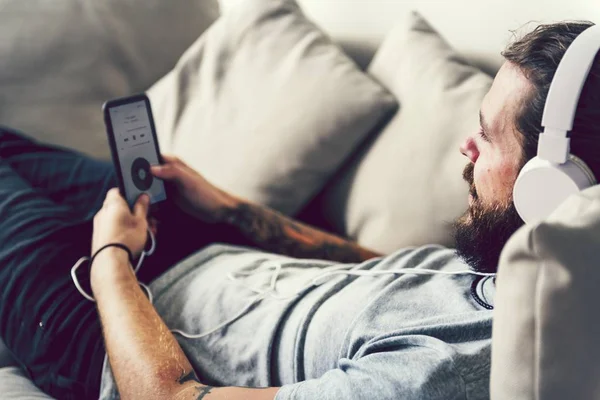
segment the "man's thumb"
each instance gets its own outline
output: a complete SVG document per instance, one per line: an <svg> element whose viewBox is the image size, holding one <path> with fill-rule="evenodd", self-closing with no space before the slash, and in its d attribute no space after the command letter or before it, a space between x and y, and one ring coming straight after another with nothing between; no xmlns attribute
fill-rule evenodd
<svg viewBox="0 0 600 400"><path fill-rule="evenodd" d="M134 215L138 217L146 217L148 213L148 209L150 204L150 198L146 193L142 193L139 197L136 202L134 208Z"/></svg>

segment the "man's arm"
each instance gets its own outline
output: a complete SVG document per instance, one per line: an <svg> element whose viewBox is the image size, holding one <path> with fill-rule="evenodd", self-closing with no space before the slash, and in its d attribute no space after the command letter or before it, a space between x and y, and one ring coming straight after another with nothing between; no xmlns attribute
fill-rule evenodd
<svg viewBox="0 0 600 400"><path fill-rule="evenodd" d="M358 244L298 222L266 207L253 204L233 196L214 186L182 161L173 156L163 155L165 164L152 167L152 174L173 184L177 189L176 199L179 205L190 214L204 221L211 222L223 222L241 235L244 241L266 250L300 258L326 259L341 262L360 262L381 255L370 250L360 247Z"/></svg>
<svg viewBox="0 0 600 400"><path fill-rule="evenodd" d="M110 246L114 244L122 245L130 251L132 256L139 256L146 242L148 225L147 214L150 200L147 195L140 196L133 208L133 214L117 188L109 190L101 210L95 215L92 243L92 252L95 256L91 266L91 285L97 304L109 359L122 399L185 399L228 400L244 399L253 400L272 400L278 389L213 388L202 384L194 377L192 366L175 339L141 290L130 263L128 252L121 248Z"/></svg>
<svg viewBox="0 0 600 400"><path fill-rule="evenodd" d="M224 220L228 225L232 226L251 243L265 250L294 257L302 258L325 259L340 262L360 262L372 258L380 256L380 254L362 247L355 243L337 236L309 226L294 220L266 207L253 204L238 199L227 210L224 214Z"/></svg>
<svg viewBox="0 0 600 400"><path fill-rule="evenodd" d="M200 383L193 371L193 368L174 337L143 293L129 264L127 253L119 248L108 248L100 253L92 265L92 286L100 315L106 347L110 363L122 399L167 400L173 399L236 400L273 400L278 388L255 389L230 387L216 388Z"/></svg>

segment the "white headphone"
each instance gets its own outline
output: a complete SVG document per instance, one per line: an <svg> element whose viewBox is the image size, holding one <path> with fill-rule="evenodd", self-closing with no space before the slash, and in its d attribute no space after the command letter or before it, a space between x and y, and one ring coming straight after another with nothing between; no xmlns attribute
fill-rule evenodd
<svg viewBox="0 0 600 400"><path fill-rule="evenodd" d="M542 120L544 132L539 135L537 156L527 162L520 172L513 188L513 200L517 211L525 223L534 223L547 217L569 196L597 183L591 170L583 161L570 153L570 139L567 135L572 129L579 98L596 55L600 47L600 24L588 28L577 37L568 48L559 64L549 89Z"/></svg>

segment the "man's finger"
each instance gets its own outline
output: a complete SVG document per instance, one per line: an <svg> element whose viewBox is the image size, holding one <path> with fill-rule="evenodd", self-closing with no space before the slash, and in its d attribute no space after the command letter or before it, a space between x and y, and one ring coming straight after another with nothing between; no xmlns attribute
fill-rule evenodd
<svg viewBox="0 0 600 400"><path fill-rule="evenodd" d="M108 204L114 202L112 201L117 201L122 200L119 189L117 188L112 188L107 192L104 204Z"/></svg>
<svg viewBox="0 0 600 400"><path fill-rule="evenodd" d="M176 178L178 175L178 168L176 164L166 164L162 165L155 165L151 166L151 171L154 176L158 178L163 179L170 180Z"/></svg>
<svg viewBox="0 0 600 400"><path fill-rule="evenodd" d="M115 187L116 188L111 188L107 193L107 198L111 198L113 197L120 196L120 194L119 189Z"/></svg>
<svg viewBox="0 0 600 400"><path fill-rule="evenodd" d="M140 195L135 204L133 212L136 217L141 217L146 218L147 215L150 202L150 198L147 194L143 193L144 194Z"/></svg>
<svg viewBox="0 0 600 400"><path fill-rule="evenodd" d="M177 157L173 155L166 154L162 154L162 156L163 160L167 162L167 163L180 164L182 163L180 159Z"/></svg>

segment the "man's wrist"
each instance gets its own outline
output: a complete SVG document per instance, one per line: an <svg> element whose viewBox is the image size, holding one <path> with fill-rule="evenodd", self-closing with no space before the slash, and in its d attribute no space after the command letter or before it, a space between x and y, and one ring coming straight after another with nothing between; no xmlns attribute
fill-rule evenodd
<svg viewBox="0 0 600 400"><path fill-rule="evenodd" d="M239 203L233 204L223 208L219 219L221 222L231 226L235 226L238 220L238 216L240 209L241 202Z"/></svg>
<svg viewBox="0 0 600 400"><path fill-rule="evenodd" d="M224 193L225 199L221 208L218 213L217 220L220 222L230 225L234 225L239 211L240 205L244 204L243 201L231 195Z"/></svg>
<svg viewBox="0 0 600 400"><path fill-rule="evenodd" d="M121 248L117 247L107 247L96 254L91 266L90 277L91 277L92 289L94 289L94 285L104 280L108 277L117 277L122 274L130 274L130 264L128 252Z"/></svg>

